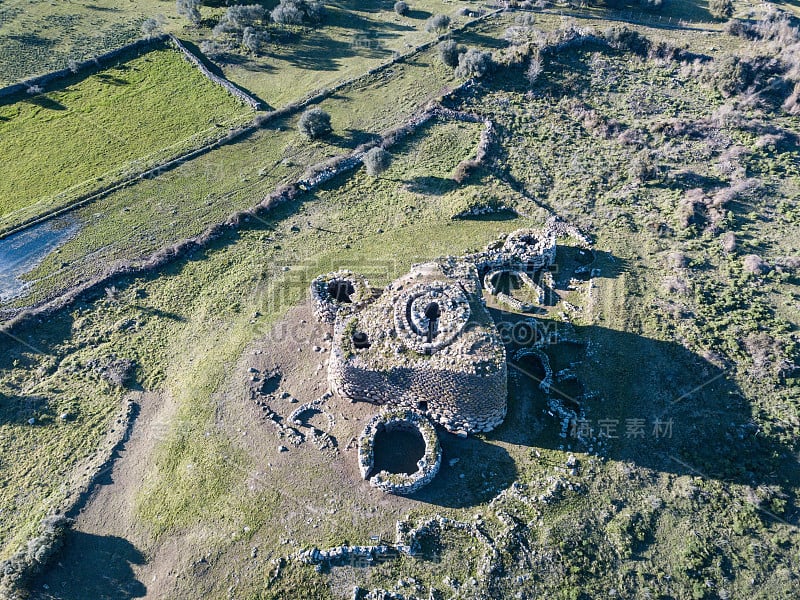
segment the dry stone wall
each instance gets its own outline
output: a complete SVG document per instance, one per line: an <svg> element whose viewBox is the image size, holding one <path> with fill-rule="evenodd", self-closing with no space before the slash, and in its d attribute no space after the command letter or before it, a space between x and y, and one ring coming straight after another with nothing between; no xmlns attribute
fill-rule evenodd
<svg viewBox="0 0 800 600"><path fill-rule="evenodd" d="M440 469L442 452L436 432L430 422L421 414L412 410L395 410L378 414L369 421L359 438L358 444L359 468L363 478L369 480L371 485L389 493L401 495L411 495L432 481ZM420 433L425 445L424 455L417 463L418 470L411 474L400 474L383 471L373 474L375 468L374 459L375 438L383 431L394 431L396 430L406 430Z"/></svg>
<svg viewBox="0 0 800 600"><path fill-rule="evenodd" d="M506 414L507 372L504 347L483 301L475 267L451 258L435 263L415 265L410 273L389 285L377 300L360 309L336 317L328 374L331 389L349 399L418 410L451 431L465 433L491 430L502 422ZM322 285L312 285L311 293L317 304ZM366 343L366 347L356 347L356 333ZM436 317L432 318L425 313L435 305ZM317 313L324 317L328 314L323 308Z"/></svg>

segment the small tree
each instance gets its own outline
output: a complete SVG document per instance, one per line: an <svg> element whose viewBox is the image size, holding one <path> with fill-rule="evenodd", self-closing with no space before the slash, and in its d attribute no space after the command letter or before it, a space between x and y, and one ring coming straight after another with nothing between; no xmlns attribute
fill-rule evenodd
<svg viewBox="0 0 800 600"><path fill-rule="evenodd" d="M298 130L304 135L311 139L315 139L324 136L332 131L330 115L322 109L316 108L312 108L306 110L301 116L298 122Z"/></svg>
<svg viewBox="0 0 800 600"><path fill-rule="evenodd" d="M394 11L399 15L403 16L409 13L409 5L405 2L401 0L394 4Z"/></svg>
<svg viewBox="0 0 800 600"><path fill-rule="evenodd" d="M432 16L425 22L425 30L429 32L438 32L446 30L450 26L451 20L449 16L441 14Z"/></svg>
<svg viewBox="0 0 800 600"><path fill-rule="evenodd" d="M708 7L709 11L714 18L722 20L723 19L728 19L733 15L734 9L732 0L709 0Z"/></svg>
<svg viewBox="0 0 800 600"><path fill-rule="evenodd" d="M149 39L158 35L161 31L161 24L158 19L152 18L148 18L142 23L141 27L141 31L144 37Z"/></svg>
<svg viewBox="0 0 800 600"><path fill-rule="evenodd" d="M384 149L380 147L374 147L364 154L363 160L368 176L376 177L383 172L389 167L391 160L390 154Z"/></svg>
<svg viewBox="0 0 800 600"><path fill-rule="evenodd" d="M459 55L458 67L456 68L455 73L458 77L475 77L479 78L488 73L492 66L492 57L490 53L471 48L464 53Z"/></svg>
<svg viewBox="0 0 800 600"><path fill-rule="evenodd" d="M467 52L465 47L457 45L455 41L451 40L444 40L438 44L439 58L444 64L454 69L458 64L460 54Z"/></svg>
<svg viewBox="0 0 800 600"><path fill-rule="evenodd" d="M280 24L289 25L300 25L308 23L318 23L322 19L324 12L324 6L322 2L317 0L280 0L280 2L270 14L273 21Z"/></svg>
<svg viewBox="0 0 800 600"><path fill-rule="evenodd" d="M187 18L195 26L199 25L201 18L200 10L201 0L177 0L176 5L178 14Z"/></svg>
<svg viewBox="0 0 800 600"><path fill-rule="evenodd" d="M543 67L541 59L537 56L531 57L530 63L526 71L526 77L529 83L532 85L535 83L543 71Z"/></svg>
<svg viewBox="0 0 800 600"><path fill-rule="evenodd" d="M262 21L266 15L265 9L259 5L235 5L229 7L213 29L214 36L223 33L234 33L243 32L246 28L251 27L258 21Z"/></svg>
<svg viewBox="0 0 800 600"><path fill-rule="evenodd" d="M263 45L269 41L269 34L265 31L261 31L253 27L246 27L242 34L242 45L251 53L257 55L261 52Z"/></svg>

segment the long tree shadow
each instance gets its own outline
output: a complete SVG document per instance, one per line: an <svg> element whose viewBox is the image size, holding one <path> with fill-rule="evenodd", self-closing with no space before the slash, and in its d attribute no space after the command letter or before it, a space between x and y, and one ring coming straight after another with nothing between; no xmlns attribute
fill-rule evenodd
<svg viewBox="0 0 800 600"><path fill-rule="evenodd" d="M137 579L132 567L146 562L143 554L128 540L115 536L102 536L71 530L66 533L64 547L58 564L36 579L31 587L33 591L31 598L37 599L82 600L89 598L97 600L124 600L143 597L148 593L145 585Z"/></svg>

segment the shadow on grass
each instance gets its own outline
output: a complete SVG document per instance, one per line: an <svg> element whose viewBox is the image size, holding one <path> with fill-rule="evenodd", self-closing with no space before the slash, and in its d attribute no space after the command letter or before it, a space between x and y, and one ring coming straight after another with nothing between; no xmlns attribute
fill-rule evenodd
<svg viewBox="0 0 800 600"><path fill-rule="evenodd" d="M26 102L48 110L59 111L63 111L67 109L66 106L55 100L43 94L32 96L28 96L23 100Z"/></svg>
<svg viewBox="0 0 800 600"><path fill-rule="evenodd" d="M408 18L418 20L425 20L431 17L432 13L428 11L416 9L412 9L407 12L405 16Z"/></svg>
<svg viewBox="0 0 800 600"><path fill-rule="evenodd" d="M83 600L89 598L123 600L143 597L148 593L145 585L137 579L132 566L145 564L145 556L129 540L115 536L103 536L71 530L66 533L64 547L57 565L35 580L31 587L34 591L31 597L37 599ZM42 591L44 585L47 585L46 591Z"/></svg>
<svg viewBox="0 0 800 600"><path fill-rule="evenodd" d="M343 131L345 135L341 135L335 132L330 133L321 140L328 144L340 148L352 150L360 145L371 142L378 142L382 139L380 135L366 131L348 128Z"/></svg>
<svg viewBox="0 0 800 600"><path fill-rule="evenodd" d="M453 179L436 176L422 176L411 179L407 182L405 187L411 192L420 194L440 196L456 189L458 185Z"/></svg>
<svg viewBox="0 0 800 600"><path fill-rule="evenodd" d="M569 407L580 410L595 436L601 431L614 436L606 438L609 460L630 462L644 468L681 475L699 476L749 486L778 485L788 498L786 511L778 517L789 519L798 510L792 491L800 485L800 465L793 459L792 450L774 436L761 430L755 422L756 416L729 372L678 344L597 326L572 326L556 321L539 320L542 331L535 338L558 332L575 341L543 346L554 373L567 369L578 369L578 379L556 377L549 394ZM548 414L547 398L538 386L544 371L533 362L509 361L509 413L503 425L486 436L486 441L562 450L569 444L577 451L585 451L593 442L581 443L570 428L563 438L559 420ZM515 324L527 319L523 315L492 309L495 322ZM529 344L507 339L507 356ZM580 364L591 358L591 373L582 372ZM634 435L633 424L641 425L642 430Z"/></svg>

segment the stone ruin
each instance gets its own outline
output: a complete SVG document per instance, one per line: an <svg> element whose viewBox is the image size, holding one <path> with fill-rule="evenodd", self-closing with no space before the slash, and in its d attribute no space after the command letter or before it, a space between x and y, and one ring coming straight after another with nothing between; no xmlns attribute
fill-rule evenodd
<svg viewBox="0 0 800 600"><path fill-rule="evenodd" d="M384 411L371 419L360 436L358 444L359 467L362 477L375 487L391 493L409 495L414 493L429 483L437 474L441 465L442 452L438 437L432 424L421 413L411 410ZM388 431L405 431L417 434L421 437L424 444L424 454L417 462L415 471L411 473L393 473L383 470L375 473L375 445L379 435Z"/></svg>
<svg viewBox="0 0 800 600"><path fill-rule="evenodd" d="M556 247L555 236L550 227L544 231L525 229L516 231L483 252L459 258L447 257L434 262L413 265L410 272L389 284L379 295L373 292L366 279L348 270L317 276L309 289L318 321L333 324L333 338L328 368L328 381L334 393L354 401L368 401L394 410L369 423L361 440L373 438L380 423L416 428L422 434L427 447L439 447L434 428L422 425L429 419L456 435L491 431L504 421L507 407L507 370L505 349L485 302L482 290L495 291L492 282L501 273L519 274L523 282L535 286L534 276L554 264ZM410 479L384 473L373 475L367 455L361 464L363 477L379 488L392 493L413 493L435 476L439 464L427 462Z"/></svg>

